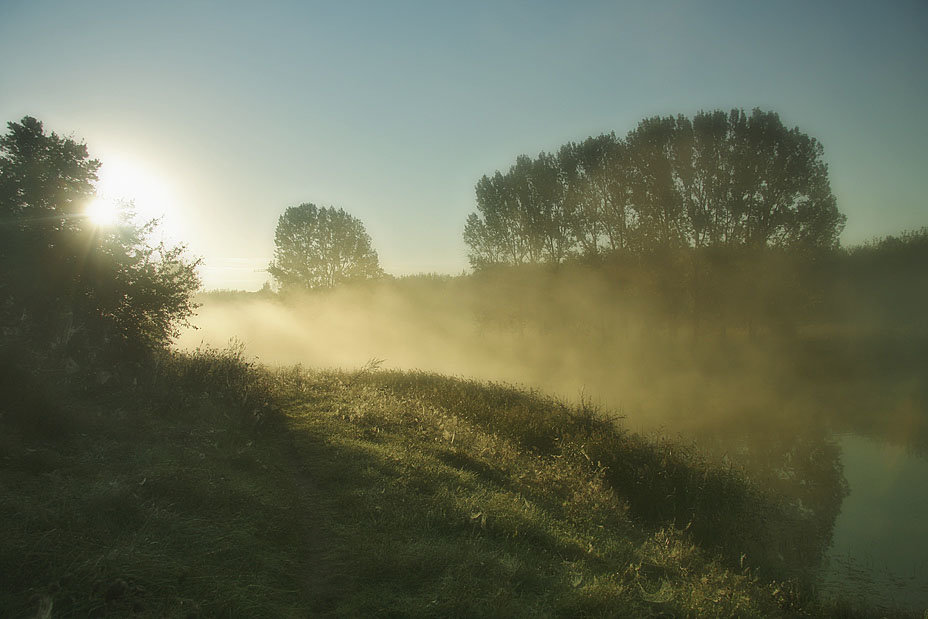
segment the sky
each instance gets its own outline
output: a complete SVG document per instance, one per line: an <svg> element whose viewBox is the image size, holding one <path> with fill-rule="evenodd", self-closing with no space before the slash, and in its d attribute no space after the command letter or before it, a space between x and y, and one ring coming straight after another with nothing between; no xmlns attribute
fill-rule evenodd
<svg viewBox="0 0 928 619"><path fill-rule="evenodd" d="M848 221L842 240L845 245L928 225L928 122L928 1L628 2L233 2L171 2L0 0L0 118L4 123L35 115L49 130L85 141L92 155L102 161L100 193L134 199L141 214L164 216L161 235L202 258L205 288L257 289L266 281L277 219L287 207L306 202L343 208L363 221L385 270L391 274L463 272L468 267L462 233L466 215L475 210L474 185L482 175L508 169L518 155L554 150L564 143L611 131L623 135L647 116L737 108L770 110L823 143L833 190Z"/></svg>

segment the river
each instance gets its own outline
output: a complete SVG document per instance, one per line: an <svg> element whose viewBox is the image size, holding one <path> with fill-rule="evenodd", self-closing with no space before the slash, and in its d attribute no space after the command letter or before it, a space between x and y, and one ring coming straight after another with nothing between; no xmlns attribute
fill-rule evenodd
<svg viewBox="0 0 928 619"><path fill-rule="evenodd" d="M928 612L928 460L903 446L891 444L876 438L845 434L837 438L841 451L841 460L849 491L835 522L832 543L828 550L822 572L822 586L826 594L878 604L899 606L917 612Z"/></svg>

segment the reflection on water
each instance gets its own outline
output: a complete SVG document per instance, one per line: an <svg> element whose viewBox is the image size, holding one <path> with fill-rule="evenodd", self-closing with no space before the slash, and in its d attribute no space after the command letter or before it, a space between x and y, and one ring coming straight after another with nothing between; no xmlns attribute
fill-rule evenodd
<svg viewBox="0 0 928 619"><path fill-rule="evenodd" d="M823 587L826 593L880 604L901 606L917 611L928 610L928 482L928 461L899 446L855 435L842 435L840 441L844 473L850 489L835 523L832 546L829 550L823 572Z"/></svg>
<svg viewBox="0 0 928 619"><path fill-rule="evenodd" d="M804 431L743 432L738 436L709 431L697 433L697 441L705 451L729 458L743 468L756 483L788 501L800 516L792 525L796 530L785 531L779 548L771 549L791 576L816 584L825 596L869 606L902 609L918 613L928 612L928 464L921 443L896 443L897 436L881 434L865 436L848 432L839 433L811 423ZM833 417L826 426L847 427Z"/></svg>

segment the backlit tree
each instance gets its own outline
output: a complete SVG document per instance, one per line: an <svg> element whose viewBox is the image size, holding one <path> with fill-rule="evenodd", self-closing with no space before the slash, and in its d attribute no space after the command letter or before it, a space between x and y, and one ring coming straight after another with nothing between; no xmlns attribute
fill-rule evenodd
<svg viewBox="0 0 928 619"><path fill-rule="evenodd" d="M332 207L318 207L311 203L303 203L298 206L290 207L280 216L275 235L275 257L268 270L283 290L331 288L341 283L376 278L383 276L376 251L371 246L371 240L361 221L343 210Z"/></svg>

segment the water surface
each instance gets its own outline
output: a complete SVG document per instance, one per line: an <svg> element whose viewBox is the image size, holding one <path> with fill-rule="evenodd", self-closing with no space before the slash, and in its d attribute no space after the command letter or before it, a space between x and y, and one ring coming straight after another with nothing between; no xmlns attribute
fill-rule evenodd
<svg viewBox="0 0 928 619"><path fill-rule="evenodd" d="M849 493L843 502L834 527L833 540L823 567L823 587L827 594L884 605L899 606L918 612L928 611L928 460L903 446L889 443L878 438L846 434L838 437L845 477L848 483Z"/></svg>

